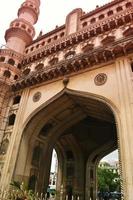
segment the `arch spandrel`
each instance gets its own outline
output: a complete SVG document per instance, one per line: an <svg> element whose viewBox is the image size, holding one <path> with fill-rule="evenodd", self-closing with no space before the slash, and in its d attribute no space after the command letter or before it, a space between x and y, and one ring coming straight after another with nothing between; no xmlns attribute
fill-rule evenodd
<svg viewBox="0 0 133 200"><path fill-rule="evenodd" d="M119 93L117 86L116 88L117 82L117 78L115 72L115 65L112 64L105 67L82 73L76 76L73 76L69 78L69 82L67 86L70 90L84 92L100 96L106 99L108 99L112 102L119 108L120 103L119 102L119 97L118 93ZM62 79L58 81L53 83L50 83L47 85L40 86L36 88L32 88L29 92L29 96L26 103L25 114L23 119L23 123L25 123L32 113L37 109L39 109L39 107L43 107L43 104L48 101L63 90L64 87ZM97 86L95 83L95 77L101 73L106 75L107 76L107 80L106 81L103 85ZM33 102L33 97L37 92L41 92L41 97L39 101L35 102ZM115 92L114 90L115 87Z"/></svg>

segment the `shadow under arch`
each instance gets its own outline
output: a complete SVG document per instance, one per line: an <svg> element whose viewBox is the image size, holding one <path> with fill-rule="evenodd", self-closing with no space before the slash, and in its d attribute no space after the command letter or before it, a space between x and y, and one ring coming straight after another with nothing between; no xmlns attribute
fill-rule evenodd
<svg viewBox="0 0 133 200"><path fill-rule="evenodd" d="M64 89L48 100L41 105L32 112L26 119L23 125L22 130L22 136L24 133L25 135L27 131L25 130L30 128L30 124L35 117L37 117L38 114L56 101L64 95L74 95L76 97L82 97L94 100L100 102L108 107L112 113L114 117L116 125L118 125L120 123L119 114L119 110L118 108L112 101L105 97L98 94L87 92L80 91L68 89L69 88L64 88ZM41 124L41 121L40 122Z"/></svg>

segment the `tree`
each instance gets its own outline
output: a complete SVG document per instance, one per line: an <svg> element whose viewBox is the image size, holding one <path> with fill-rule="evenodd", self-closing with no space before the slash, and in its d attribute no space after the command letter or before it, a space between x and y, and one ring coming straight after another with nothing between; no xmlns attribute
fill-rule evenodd
<svg viewBox="0 0 133 200"><path fill-rule="evenodd" d="M115 172L114 173L111 169L107 168L102 168L98 167L97 173L98 179L98 190L101 191L109 191L111 192L116 191L120 191L120 176L117 171Z"/></svg>

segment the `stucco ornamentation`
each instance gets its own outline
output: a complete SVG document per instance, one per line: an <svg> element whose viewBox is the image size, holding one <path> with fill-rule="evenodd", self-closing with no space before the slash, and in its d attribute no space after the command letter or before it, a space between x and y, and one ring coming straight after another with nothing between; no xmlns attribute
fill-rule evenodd
<svg viewBox="0 0 133 200"><path fill-rule="evenodd" d="M97 75L96 76L94 80L95 84L98 86L105 84L107 80L107 75L103 73L101 73Z"/></svg>
<svg viewBox="0 0 133 200"><path fill-rule="evenodd" d="M33 96L33 102L38 102L40 100L41 96L41 92L36 92Z"/></svg>

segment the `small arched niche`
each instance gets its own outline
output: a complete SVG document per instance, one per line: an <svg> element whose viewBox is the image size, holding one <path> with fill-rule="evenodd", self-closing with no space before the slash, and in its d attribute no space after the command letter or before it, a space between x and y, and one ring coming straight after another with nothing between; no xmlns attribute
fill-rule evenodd
<svg viewBox="0 0 133 200"><path fill-rule="evenodd" d="M40 146L39 145L35 146L35 147L33 151L32 160L32 165L38 167L39 167L40 161L42 150Z"/></svg>
<svg viewBox="0 0 133 200"><path fill-rule="evenodd" d="M15 114L11 114L9 117L8 126L13 126L15 122L16 116Z"/></svg>
<svg viewBox="0 0 133 200"><path fill-rule="evenodd" d="M11 72L9 70L5 70L3 74L4 77L9 78L11 77Z"/></svg>
<svg viewBox="0 0 133 200"><path fill-rule="evenodd" d="M43 69L44 65L43 63L39 63L35 68L35 70L39 71Z"/></svg>
<svg viewBox="0 0 133 200"><path fill-rule="evenodd" d="M130 27L126 29L123 33L123 34L125 37L132 36L133 34L133 27Z"/></svg>
<svg viewBox="0 0 133 200"><path fill-rule="evenodd" d="M115 40L115 36L107 36L101 41L103 45L106 45L114 42Z"/></svg>
<svg viewBox="0 0 133 200"><path fill-rule="evenodd" d="M52 58L49 62L50 65L54 65L58 63L58 59L59 58L56 57Z"/></svg>
<svg viewBox="0 0 133 200"><path fill-rule="evenodd" d="M15 61L11 58L8 60L8 64L15 66L13 65L15 65Z"/></svg>
<svg viewBox="0 0 133 200"><path fill-rule="evenodd" d="M3 141L0 148L0 154L3 155L7 153L8 145L9 145L9 141L10 140L7 139L3 140Z"/></svg>
<svg viewBox="0 0 133 200"><path fill-rule="evenodd" d="M30 68L28 68L23 71L23 75L28 75L30 72L31 71Z"/></svg>
<svg viewBox="0 0 133 200"><path fill-rule="evenodd" d="M92 51L94 47L94 44L89 44L85 45L82 49L83 52L86 53Z"/></svg>
<svg viewBox="0 0 133 200"><path fill-rule="evenodd" d="M18 95L15 97L14 96L13 105L18 104L20 103L21 97L22 96Z"/></svg>
<svg viewBox="0 0 133 200"><path fill-rule="evenodd" d="M70 51L65 54L65 59L69 59L74 58L72 57L76 54L75 51Z"/></svg>

